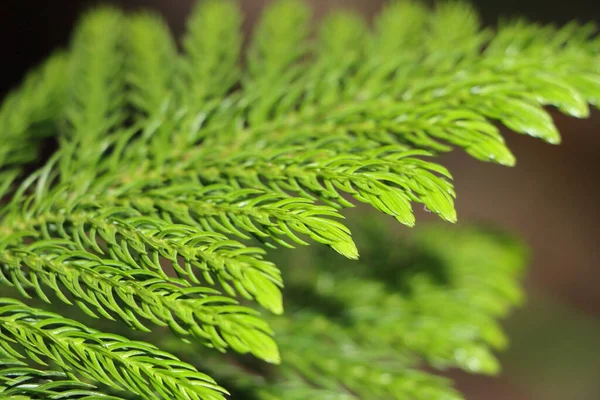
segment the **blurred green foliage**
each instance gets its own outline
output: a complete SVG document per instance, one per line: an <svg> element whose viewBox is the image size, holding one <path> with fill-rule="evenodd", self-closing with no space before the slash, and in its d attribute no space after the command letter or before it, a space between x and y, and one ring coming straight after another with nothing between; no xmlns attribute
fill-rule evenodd
<svg viewBox="0 0 600 400"><path fill-rule="evenodd" d="M415 226L415 203L450 223L457 220L452 176L434 157L457 146L477 159L511 166L516 162L497 125L556 144L561 138L545 105L577 118L589 116L588 104L600 105L600 43L592 26L545 27L518 21L500 26L496 32L481 28L477 14L468 4L450 2L430 9L417 2L391 2L370 29L364 20L342 10L325 19L313 36L310 9L300 0L275 1L265 12L244 54L240 12L234 1L201 1L193 13L180 52L165 23L157 16L144 13L131 16L111 8L99 8L83 16L68 51L51 58L1 105L0 132L5 140L0 155L0 284L26 300L0 297L0 397L100 400L107 392L114 399L222 400L226 397L266 399L287 398L455 400L462 397L439 372L455 367L471 373L496 374L500 367L493 353L507 344L497 320L522 299L519 283L526 253L520 244L508 236L478 228L431 227L401 238L362 213L352 233L341 212L361 202L407 226ZM57 151L46 161L38 153L47 139L56 141ZM313 242L326 245L289 253L272 249L305 246Z"/></svg>

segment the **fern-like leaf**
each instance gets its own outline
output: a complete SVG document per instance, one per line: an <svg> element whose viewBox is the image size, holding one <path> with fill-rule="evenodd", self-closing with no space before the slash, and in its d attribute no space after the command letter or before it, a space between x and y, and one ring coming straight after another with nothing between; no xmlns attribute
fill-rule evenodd
<svg viewBox="0 0 600 400"><path fill-rule="evenodd" d="M0 345L5 352L17 358L23 358L25 354L40 364L45 365L44 357L68 371L72 372L82 377L127 390L138 395L150 398L157 395L164 398L183 399L223 399L224 390L218 386L207 376L196 371L193 367L178 360L173 356L145 343L131 341L119 336L104 334L90 329L79 323L54 314L31 308L13 299L0 299L0 336L3 340ZM17 345L23 347L22 351L16 350Z"/></svg>
<svg viewBox="0 0 600 400"><path fill-rule="evenodd" d="M478 231L433 230L415 234L411 243L388 241L367 229L357 247L342 211L363 202L407 226L415 226L414 207L417 203L449 222L457 221L452 176L435 158L457 146L478 159L513 166L516 160L506 145L499 126L557 144L561 139L546 106L581 119L600 104L600 43L594 26L572 23L558 29L514 20L495 29L482 28L475 9L461 2L440 3L431 9L416 1L389 2L370 28L362 18L346 11L332 13L314 29L310 9L300 0L279 0L268 6L244 49L241 11L233 0L208 0L194 7L179 51L166 23L153 13L129 15L110 7L93 10L83 16L68 50L53 56L0 105L0 199L0 285L45 308L77 306L61 313L81 312L81 323L10 299L0 299L0 348L6 360L0 364L0 397L97 399L100 391L117 398L222 399L228 394L200 369L228 383L236 397L250 395L262 399L291 398L460 399L449 381L419 369L425 363L436 369L458 367L476 373L496 373L499 367L492 353L506 342L496 320L519 300L520 250ZM107 320L119 322L131 335L159 342L190 365L145 342L101 332L88 327ZM309 250L296 250L300 258L273 263L273 248L304 246L314 241L335 250L313 259ZM38 147L49 137L60 144L48 161L38 159ZM274 314L283 314L284 292L291 315L263 315L254 309L256 303ZM32 367L23 363L26 358L48 367ZM259 361L282 365L265 368ZM360 251L368 263L356 262ZM369 239L380 244L369 250Z"/></svg>
<svg viewBox="0 0 600 400"><path fill-rule="evenodd" d="M40 370L29 367L24 363L12 358L0 359L0 397L5 398L21 400L65 399L66 400L121 400L124 398L108 395L101 392L94 386L74 379L62 371L54 370Z"/></svg>

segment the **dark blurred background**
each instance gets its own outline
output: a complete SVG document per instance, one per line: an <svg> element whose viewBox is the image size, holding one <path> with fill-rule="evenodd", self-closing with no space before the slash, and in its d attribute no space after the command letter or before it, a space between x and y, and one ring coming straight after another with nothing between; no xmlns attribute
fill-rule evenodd
<svg viewBox="0 0 600 400"><path fill-rule="evenodd" d="M479 221L490 222L520 235L532 249L532 263L526 282L529 301L505 323L512 343L510 349L500 356L505 366L503 374L497 378L468 377L463 374L454 374L469 400L509 400L600 400L600 251L597 246L600 235L600 151L600 113L595 112L589 120L574 120L557 114L555 118L564 138L562 146L550 146L529 138L510 134L506 139L519 160L516 168L510 169L474 161L461 152L450 153L443 160L453 173L459 195L457 204L460 222ZM194 0L35 0L0 0L0 96L19 83L25 72L43 60L52 50L66 46L71 29L81 12L97 3L112 3L128 9L149 8L160 12L168 21L174 33L179 36L184 28L184 22ZM523 16L537 22L561 24L574 19L583 22L600 21L600 1L588 0L473 0L486 25L493 25L500 17ZM306 0L313 4L318 17L335 7L348 7L372 17L385 1L381 0ZM240 0L246 14L246 30L250 31L262 8L270 0ZM430 218L423 214L421 220Z"/></svg>

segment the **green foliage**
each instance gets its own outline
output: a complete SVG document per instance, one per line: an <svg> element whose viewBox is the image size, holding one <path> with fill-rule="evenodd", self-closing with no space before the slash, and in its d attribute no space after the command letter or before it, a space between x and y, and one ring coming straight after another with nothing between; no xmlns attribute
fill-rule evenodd
<svg viewBox="0 0 600 400"><path fill-rule="evenodd" d="M65 53L57 53L49 58L38 70L29 74L19 90L12 91L4 100L0 108L0 127L2 134L3 144L0 148L0 166L2 166L2 186L8 183L15 172L19 172L20 167L30 162L35 161L38 156L36 145L45 137L54 135L61 110L65 100L65 94L67 62Z"/></svg>
<svg viewBox="0 0 600 400"><path fill-rule="evenodd" d="M575 117L587 117L589 104L600 106L600 43L592 26L573 23L559 29L520 21L500 25L496 31L481 28L475 10L462 3L444 3L431 10L416 2L390 2L369 28L365 20L347 11L334 12L315 28L309 8L300 0L280 0L267 7L243 55L242 16L234 1L202 1L192 12L180 51L161 17L147 13L128 15L111 8L94 9L82 17L69 50L55 55L9 94L0 108L0 197L0 284L7 297L0 298L0 398L21 399L301 399L461 399L450 381L431 372L456 367L473 373L494 374L500 369L493 353L507 342L496 320L521 300L519 280L525 253L515 240L479 229L436 227L398 237L361 210L354 239L341 211L361 202L409 227L415 224L413 205L419 204L447 221L456 222L451 175L434 157L457 146L478 159L512 166L516 162L500 134L499 125L555 144L561 140L545 105ZM48 140L58 141L58 151L45 161L38 152ZM312 242L325 244L287 252L276 249L304 246Z"/></svg>
<svg viewBox="0 0 600 400"><path fill-rule="evenodd" d="M106 400L118 400L118 398L96 391L94 386L70 379L63 371L42 370L38 370L28 367L25 363L12 359L5 360L0 360L1 373L0 382L0 394L3 398L20 399L55 399L59 398L63 399Z"/></svg>
<svg viewBox="0 0 600 400"><path fill-rule="evenodd" d="M224 391L209 377L196 371L194 367L180 361L169 353L165 353L153 346L146 343L132 341L126 338L94 331L77 322L58 315L31 308L16 300L6 299L0 303L0 313L3 321L1 338L3 351L16 358L22 358L23 354L43 365L51 361L61 368L79 373L81 377L126 390L138 395L150 398L156 393L158 396L182 399L221 399ZM23 347L22 351L17 350L18 345Z"/></svg>

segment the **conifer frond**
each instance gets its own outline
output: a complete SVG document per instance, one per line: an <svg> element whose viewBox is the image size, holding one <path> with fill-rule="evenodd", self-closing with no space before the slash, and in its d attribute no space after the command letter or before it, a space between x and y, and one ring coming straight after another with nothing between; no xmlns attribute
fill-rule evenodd
<svg viewBox="0 0 600 400"><path fill-rule="evenodd" d="M450 175L446 169L434 163L428 162L416 157L431 156L428 152L397 146L375 147L353 149L345 147L345 141L334 138L322 139L309 147L299 145L287 148L267 149L260 152L240 152L228 160L218 154L204 161L205 169L198 174L205 180L211 182L232 182L236 187L249 188L273 189L280 193L292 193L311 199L318 199L334 207L351 207L352 203L343 197L342 193L349 194L357 200L368 204L410 226L414 225L411 202L416 201L422 203L446 220L455 221L456 217L453 204L454 191L449 179Z"/></svg>
<svg viewBox="0 0 600 400"><path fill-rule="evenodd" d="M294 198L266 189L243 188L235 189L226 185L192 186L194 190L190 191L190 185L179 184L149 191L147 198L137 198L141 202L145 200L147 208L153 208L157 214L170 215L172 220L198 227L210 231L219 231L246 239L250 238L244 231L264 241L272 241L286 247L293 247L280 237L285 237L298 244L307 244L293 232L304 234L314 240L328 245L351 258L356 258L356 252L348 230L345 226L331 218L342 218L334 208L314 204L311 200L303 198ZM206 166L210 173L211 165Z"/></svg>
<svg viewBox="0 0 600 400"><path fill-rule="evenodd" d="M148 13L129 16L127 20L127 35L126 48L128 52L127 60L127 81L131 88L129 95L129 102L148 119L156 118L163 113L173 99L171 97L176 66L177 49L168 27L161 17L153 14Z"/></svg>
<svg viewBox="0 0 600 400"><path fill-rule="evenodd" d="M64 140L74 143L69 147L71 160L62 156L61 161L68 164L62 168L62 172L71 172L85 165L89 168L98 163L109 144L109 137L128 117L123 108L126 99L125 78L123 70L124 56L124 17L119 11L109 8L103 8L85 15L74 35L70 59L69 74L78 78L70 81L64 115L68 126L64 133Z"/></svg>
<svg viewBox="0 0 600 400"><path fill-rule="evenodd" d="M183 281L172 279L166 280L160 274L137 269L125 263L99 257L76 250L78 245L62 240L45 240L40 238L34 244L20 247L6 246L0 252L2 281L15 286L28 297L26 289L33 288L38 296L46 301L50 301L44 292L43 287L49 288L66 304L76 303L91 316L97 317L97 313L108 319L114 319L113 315L136 329L149 330L139 317L162 326L168 326L179 335L190 335L212 347L223 350L230 346L240 353L250 352L270 362L279 362L279 357L276 346L270 337L271 330L255 310L240 306L230 298L222 296L215 290L200 286L191 287ZM72 301L66 296L65 291L73 297Z"/></svg>
<svg viewBox="0 0 600 400"><path fill-rule="evenodd" d="M78 306L87 316L117 321L141 335L160 329L171 352L188 356L191 347L207 358L191 361L245 394L261 399L291 398L459 399L449 381L419 370L424 362L435 368L459 367L471 372L495 373L499 367L492 353L506 341L496 321L519 300L520 247L477 231L430 230L415 234L410 244L388 241L362 226L365 263L350 263L342 269L334 251L316 258L302 252L296 270L284 267L295 261L272 262L266 250L318 242L349 259L358 259L358 249L341 212L360 201L408 226L414 226L413 202L449 221L456 221L452 176L434 157L457 146L480 160L513 166L515 158L506 146L498 125L556 144L561 140L546 105L579 119L589 114L588 104L600 106L600 41L594 27L573 23L559 29L519 21L501 24L496 31L482 28L474 8L459 2L441 3L432 10L415 1L389 2L371 28L363 19L349 12L334 12L313 30L310 9L300 0L279 0L267 7L243 55L242 16L235 1L203 1L192 11L180 54L165 22L152 13L129 16L106 7L87 13L79 24L69 50L52 57L0 106L0 199L0 284L18 291L25 299ZM222 399L227 395L212 379L151 345L95 331L80 323L6 299L0 301L0 349L9 354L0 368L0 398L94 398L105 384L128 398ZM60 147L41 168L20 182L22 172L36 163L41 138L57 138ZM283 313L283 278L279 267L285 268L289 316L260 315L251 301L276 314ZM47 371L32 369L15 361L24 357L50 365ZM281 362L281 366L266 369L247 353L274 364Z"/></svg>
<svg viewBox="0 0 600 400"><path fill-rule="evenodd" d="M47 365L46 359L54 363L69 373L133 393L146 398L160 397L174 399L204 399L211 400L224 399L226 391L215 384L211 378L204 374L197 372L191 365L187 364L147 343L131 341L120 336L105 334L88 328L80 323L54 314L31 308L15 300L2 298L0 302L0 346L3 351L16 358L29 357L41 365Z"/></svg>
<svg viewBox="0 0 600 400"><path fill-rule="evenodd" d="M0 151L0 168L21 167L25 164L35 161L38 155L39 139L56 135L57 126L64 104L68 57L65 53L61 52L52 56L40 67L27 76L24 83L17 89L8 94L0 106L0 130L3 141ZM7 180L1 179L2 184Z"/></svg>
<svg viewBox="0 0 600 400"><path fill-rule="evenodd" d="M301 396L311 394L322 396L330 390L330 396L344 396L349 399L362 399L366 398L431 400L437 399L460 400L460 395L452 388L449 380L419 371L411 360L402 357L402 351L380 346L362 346L349 337L343 326L332 323L322 316L298 313L289 321L278 328L278 338L285 362L281 365L283 382L268 388L264 391L274 394L279 398L302 398ZM295 332L298 326L302 326L302 336Z"/></svg>
<svg viewBox="0 0 600 400"><path fill-rule="evenodd" d="M242 40L241 29L242 17L240 11L235 2L229 0L221 1L210 0L199 3L190 16L188 24L188 31L183 39L184 55L182 62L182 72L179 90L183 107L189 108L192 113L204 111L197 108L222 99L239 79L241 71L240 64Z"/></svg>
<svg viewBox="0 0 600 400"><path fill-rule="evenodd" d="M300 108L331 106L342 96L348 82L347 77L353 75L359 67L366 50L366 44L370 36L369 30L365 20L359 16L349 12L334 12L326 17L318 31L317 41L315 45L315 63L309 67L313 70L304 74L306 89Z"/></svg>
<svg viewBox="0 0 600 400"><path fill-rule="evenodd" d="M56 370L42 370L31 368L26 364L15 359L8 358L6 359L0 359L0 398L23 400L122 400L125 398L108 395L97 390L95 386L76 380L68 376L65 372Z"/></svg>
<svg viewBox="0 0 600 400"><path fill-rule="evenodd" d="M360 264L350 272L328 268L330 261L325 258L321 263L321 275L311 278L321 283L314 294L317 298L330 298L345 306L343 314L339 316L341 321L351 321L353 338L366 346L390 346L392 352L412 351L438 368L459 367L471 372L492 374L497 372L498 364L489 349L503 348L506 341L496 319L503 316L511 306L519 303L522 296L518 283L524 257L522 247L512 240L499 238L476 229L452 230L452 237L448 237L448 229L430 228L418 232L395 253L381 259L384 266L374 272L368 265ZM396 242L385 238L379 230L370 230L372 249L364 249L366 259L382 254L382 249L389 248ZM438 332L450 333L441 337ZM399 270L395 269L396 264L403 267ZM355 296L360 291L361 297Z"/></svg>
<svg viewBox="0 0 600 400"><path fill-rule="evenodd" d="M276 118L282 113L293 111L295 104L285 98L289 95L293 96L300 93L289 93L292 84L301 73L301 69L297 64L308 52L308 37L310 33L310 11L306 4L299 0L287 0L276 2L266 9L254 32L251 46L248 53L248 76L243 80L246 97L241 104L248 107L248 125L255 126Z"/></svg>

